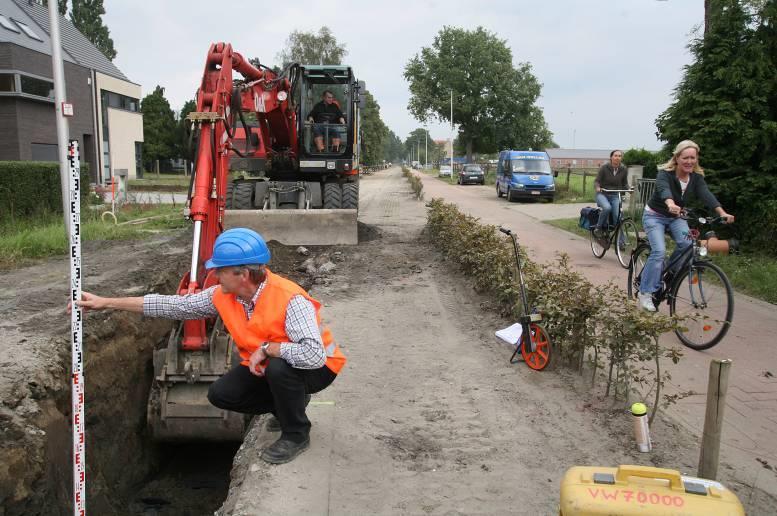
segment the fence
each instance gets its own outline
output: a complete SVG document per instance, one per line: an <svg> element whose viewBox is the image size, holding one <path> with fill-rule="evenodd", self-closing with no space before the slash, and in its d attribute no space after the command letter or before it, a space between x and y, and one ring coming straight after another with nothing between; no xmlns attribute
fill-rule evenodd
<svg viewBox="0 0 777 516"><path fill-rule="evenodd" d="M637 218L642 211L655 190L655 179L636 178L632 181L635 188L635 194L631 196L629 210L633 218Z"/></svg>

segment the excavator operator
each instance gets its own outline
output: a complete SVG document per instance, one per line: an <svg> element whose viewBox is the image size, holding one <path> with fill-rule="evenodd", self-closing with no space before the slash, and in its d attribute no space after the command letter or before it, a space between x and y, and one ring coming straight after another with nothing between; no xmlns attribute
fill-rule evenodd
<svg viewBox="0 0 777 516"><path fill-rule="evenodd" d="M270 251L262 237L254 231L246 228L234 228L224 232L217 237L211 259L206 262L206 268L215 270L219 283L198 293L183 296L150 294L140 297L107 298L84 292L78 305L86 310L118 309L171 319L199 319L220 316L236 345L243 361L210 385L208 400L218 408L253 415L272 413L274 417L268 421L267 431L281 431L280 437L262 452L261 458L271 464L288 463L309 446L311 423L306 414L306 407L311 394L321 391L331 384L346 362L327 327L322 325L319 313L321 304L295 283L271 272L267 265L270 260Z"/></svg>
<svg viewBox="0 0 777 516"><path fill-rule="evenodd" d="M338 104L336 103L334 93L329 90L325 90L322 95L322 100L316 104L307 117L309 121L314 123L313 129L314 141L318 152L325 152L324 136L328 128L331 135L330 147L332 151L339 152L341 140L341 128L337 127L327 128L327 124L339 123L340 124L345 124L345 118Z"/></svg>

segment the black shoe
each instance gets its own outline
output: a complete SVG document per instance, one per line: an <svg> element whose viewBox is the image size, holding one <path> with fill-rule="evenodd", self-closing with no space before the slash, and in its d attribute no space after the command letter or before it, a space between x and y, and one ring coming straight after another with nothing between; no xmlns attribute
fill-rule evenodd
<svg viewBox="0 0 777 516"><path fill-rule="evenodd" d="M300 444L287 439L280 438L262 452L261 457L265 462L272 464L284 464L290 462L298 455L309 447L310 441L308 436Z"/></svg>

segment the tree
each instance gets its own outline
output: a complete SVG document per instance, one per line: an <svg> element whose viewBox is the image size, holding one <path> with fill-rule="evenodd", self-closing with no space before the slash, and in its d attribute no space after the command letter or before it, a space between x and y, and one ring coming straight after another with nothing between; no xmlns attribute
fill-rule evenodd
<svg viewBox="0 0 777 516"><path fill-rule="evenodd" d="M481 27L473 31L446 26L438 33L431 47L425 47L406 64L404 77L410 84L411 97L407 108L415 118L423 122L432 118L450 122L450 97L453 90L453 123L459 125L459 136L465 146L468 160L472 158L472 152L494 152L501 148L543 148L552 141L542 111L535 103L540 94L541 86L531 72L531 64L521 62L516 69L512 64L513 56L505 42Z"/></svg>
<svg viewBox="0 0 777 516"><path fill-rule="evenodd" d="M668 158L664 153L660 153L650 151L643 148L633 148L625 151L623 155L623 164L627 166L636 165L643 165L643 178L655 178L657 173L657 164L665 162Z"/></svg>
<svg viewBox="0 0 777 516"><path fill-rule="evenodd" d="M336 38L328 27L322 25L317 34L312 32L292 31L286 42L286 46L276 57L281 63L281 68L293 62L318 65L339 65L347 53L345 45L337 42Z"/></svg>
<svg viewBox="0 0 777 516"><path fill-rule="evenodd" d="M430 160L426 158L427 149L435 143L428 137L428 130L424 128L417 128L411 132L405 140L404 145L404 153L409 160L412 156L413 160L421 163L430 162Z"/></svg>
<svg viewBox="0 0 777 516"><path fill-rule="evenodd" d="M405 153L403 144L399 137L389 129L388 133L383 141L383 159L389 161L395 162L403 159Z"/></svg>
<svg viewBox="0 0 777 516"><path fill-rule="evenodd" d="M686 67L684 77L675 91L675 101L657 118L658 137L667 142L666 150L670 151L681 140L692 138L701 146L701 164L705 169L707 181L726 209L738 216L744 239L772 250L777 233L777 160L774 156L777 149L777 89L774 79L777 74L777 61L775 41L775 24L777 20L777 8L774 2L766 2L756 16L746 6L754 7L755 3L745 3L735 0L717 0L710 3L709 23L705 36L694 40L690 45L695 61Z"/></svg>
<svg viewBox="0 0 777 516"><path fill-rule="evenodd" d="M189 100L184 105L180 111L176 124L176 132L174 146L174 155L178 158L191 159L189 148L189 130L186 118L189 113L196 110L196 100Z"/></svg>
<svg viewBox="0 0 777 516"><path fill-rule="evenodd" d="M60 15L64 17L66 15L67 11L67 0L58 0L58 11ZM43 7L48 7L48 0L40 0L41 5L45 6Z"/></svg>
<svg viewBox="0 0 777 516"><path fill-rule="evenodd" d="M176 154L176 123L174 115L168 101L164 96L164 88L157 85L154 92L143 98L141 104L141 111L143 115L143 125L144 135L143 156L147 171L151 170L156 160L173 158Z"/></svg>
<svg viewBox="0 0 777 516"><path fill-rule="evenodd" d="M102 17L105 13L103 5L103 0L72 0L72 6L70 16L71 20L75 27L111 61L115 58L116 54L110 34L109 29L103 24Z"/></svg>
<svg viewBox="0 0 777 516"><path fill-rule="evenodd" d="M360 128L362 136L361 141L361 160L364 165L373 165L381 163L383 159L383 143L388 134L389 130L380 117L380 106L369 92L365 90L365 104L361 111Z"/></svg>

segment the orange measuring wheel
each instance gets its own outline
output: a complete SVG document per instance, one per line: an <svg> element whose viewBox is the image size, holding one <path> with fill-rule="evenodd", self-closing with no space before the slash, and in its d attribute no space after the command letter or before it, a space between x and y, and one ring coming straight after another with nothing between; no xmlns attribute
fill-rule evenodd
<svg viewBox="0 0 777 516"><path fill-rule="evenodd" d="M544 327L536 323L530 323L530 327L531 339L534 351L527 351L521 343L521 354L528 367L535 370L542 370L547 367L550 362L551 356L551 341Z"/></svg>

